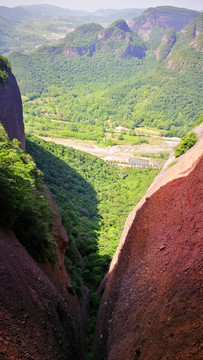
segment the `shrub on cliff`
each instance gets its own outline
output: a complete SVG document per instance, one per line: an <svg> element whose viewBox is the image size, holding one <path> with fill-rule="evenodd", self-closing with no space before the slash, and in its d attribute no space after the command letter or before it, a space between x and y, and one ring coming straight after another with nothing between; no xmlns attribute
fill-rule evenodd
<svg viewBox="0 0 203 360"><path fill-rule="evenodd" d="M7 58L6 58L1 55L0 56L0 84L4 86L7 83L8 77L11 73L11 67L10 63Z"/></svg>
<svg viewBox="0 0 203 360"><path fill-rule="evenodd" d="M175 157L178 157L185 153L191 148L194 146L197 141L197 137L195 133L192 132L187 135L183 137L179 144L177 146L175 150Z"/></svg>
<svg viewBox="0 0 203 360"><path fill-rule="evenodd" d="M0 124L0 213L0 224L4 225L12 229L21 243L34 258L39 261L43 261L46 254L52 262L54 256L51 250L53 246L51 238L51 234L53 223L53 214L49 202L44 193L40 173L30 155L21 150L19 142L15 139L11 142Z"/></svg>

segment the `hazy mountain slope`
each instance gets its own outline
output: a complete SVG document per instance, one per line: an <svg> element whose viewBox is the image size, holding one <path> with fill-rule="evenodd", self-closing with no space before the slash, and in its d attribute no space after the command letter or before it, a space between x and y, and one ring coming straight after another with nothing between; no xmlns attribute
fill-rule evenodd
<svg viewBox="0 0 203 360"><path fill-rule="evenodd" d="M57 17L78 16L83 16L88 14L87 12L79 11L73 11L68 9L64 9L59 7L46 4L41 4L43 5L37 5L19 6L11 8L6 7L4 6L0 6L0 10L1 16L5 18L19 21L25 19L25 18L29 19L36 18L50 18Z"/></svg>
<svg viewBox="0 0 203 360"><path fill-rule="evenodd" d="M102 10L102 12L89 13L82 11L77 11L65 9L56 6L44 5L18 6L19 7L9 8L4 6L0 6L0 53L7 55L9 52L17 50L23 52L32 51L37 47L44 44L49 44L52 42L65 37L69 32L81 25L94 22L95 23L99 23L106 27L108 27L112 22L121 18L128 20L135 16L139 16L144 10L135 9L129 10L130 9L116 10Z"/></svg>
<svg viewBox="0 0 203 360"><path fill-rule="evenodd" d="M202 54L203 48L203 14L201 14L181 30L180 34L168 58L168 62L167 67L171 69L175 69L182 72L186 71L189 68L197 68L202 69L203 63L203 58Z"/></svg>
<svg viewBox="0 0 203 360"><path fill-rule="evenodd" d="M135 30L139 32L139 33L145 40L149 39L150 32L156 27L160 28L164 28L166 30L173 28L177 31L179 31L185 26L192 20L200 14L198 11L191 10L182 8L178 8L169 6L159 6L159 7L147 9L140 17L139 19L136 19L130 23L131 27Z"/></svg>

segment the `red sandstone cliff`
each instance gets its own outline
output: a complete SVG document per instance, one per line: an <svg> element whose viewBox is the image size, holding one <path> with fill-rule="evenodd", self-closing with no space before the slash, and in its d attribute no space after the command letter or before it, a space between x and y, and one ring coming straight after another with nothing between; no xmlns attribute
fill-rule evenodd
<svg viewBox="0 0 203 360"><path fill-rule="evenodd" d="M25 142L24 125L23 120L22 103L20 91L15 78L13 74L11 74L8 79L8 83L4 86L0 85L0 121L4 127L7 132L10 139L16 138L21 142L23 150L25 147Z"/></svg>
<svg viewBox="0 0 203 360"><path fill-rule="evenodd" d="M48 261L44 264L39 264L33 260L11 230L0 226L0 360L65 360L69 359L76 360L84 359L84 336L82 316L83 316L77 296L69 293L67 287L71 282L63 264L68 238L56 207L49 192L45 189L53 210L56 214L54 221L53 239L57 244L56 248L57 260L53 270ZM20 92L14 76L10 74L8 83L4 87L0 85L0 120L7 131L10 139L17 138L22 144L23 149L25 144L25 139Z"/></svg>
<svg viewBox="0 0 203 360"><path fill-rule="evenodd" d="M54 220L53 235L53 240L57 242L56 251L57 259L54 267L49 264L48 260L43 264L35 262L20 243L13 232L7 228L0 226L0 360L22 360L26 359L33 360L65 360L69 358L77 360L84 359L84 331L83 314L77 296L68 292L68 286L72 283L65 269L63 261L68 239L57 209L49 193L45 187L45 192L48 197L53 210L57 214ZM33 233L33 241L35 241L35 236Z"/></svg>
<svg viewBox="0 0 203 360"><path fill-rule="evenodd" d="M54 272L47 264L40 267L28 254L12 232L3 228L0 228L0 309L0 360L52 360L83 359L83 339L80 308L77 297L68 293L66 286L70 281L62 263L58 263Z"/></svg>
<svg viewBox="0 0 203 360"><path fill-rule="evenodd" d="M129 216L118 248L110 267L98 319L94 348L95 360L106 360L159 360L203 360L202 321L202 269L202 256L203 226L202 222L203 206L203 136L192 149L182 156L176 165L169 169L156 180L146 195Z"/></svg>

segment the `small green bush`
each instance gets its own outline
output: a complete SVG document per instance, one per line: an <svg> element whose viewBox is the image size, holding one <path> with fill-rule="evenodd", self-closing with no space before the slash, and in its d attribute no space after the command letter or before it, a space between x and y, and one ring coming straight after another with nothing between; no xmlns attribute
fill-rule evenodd
<svg viewBox="0 0 203 360"><path fill-rule="evenodd" d="M10 63L7 58L2 56L1 54L0 57L0 84L4 86L7 83L8 77L11 73L11 67Z"/></svg>
<svg viewBox="0 0 203 360"><path fill-rule="evenodd" d="M195 133L192 132L187 135L183 137L179 144L177 146L175 150L175 156L176 158L187 152L188 150L194 146L198 139Z"/></svg>

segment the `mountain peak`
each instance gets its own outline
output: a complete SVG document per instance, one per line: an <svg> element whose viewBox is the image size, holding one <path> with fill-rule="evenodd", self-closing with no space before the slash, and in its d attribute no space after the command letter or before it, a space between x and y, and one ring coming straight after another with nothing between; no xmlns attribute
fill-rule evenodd
<svg viewBox="0 0 203 360"><path fill-rule="evenodd" d="M112 25L112 27L116 27L125 32L127 32L131 33L132 32L128 25L127 24L123 19L122 19L115 21Z"/></svg>

